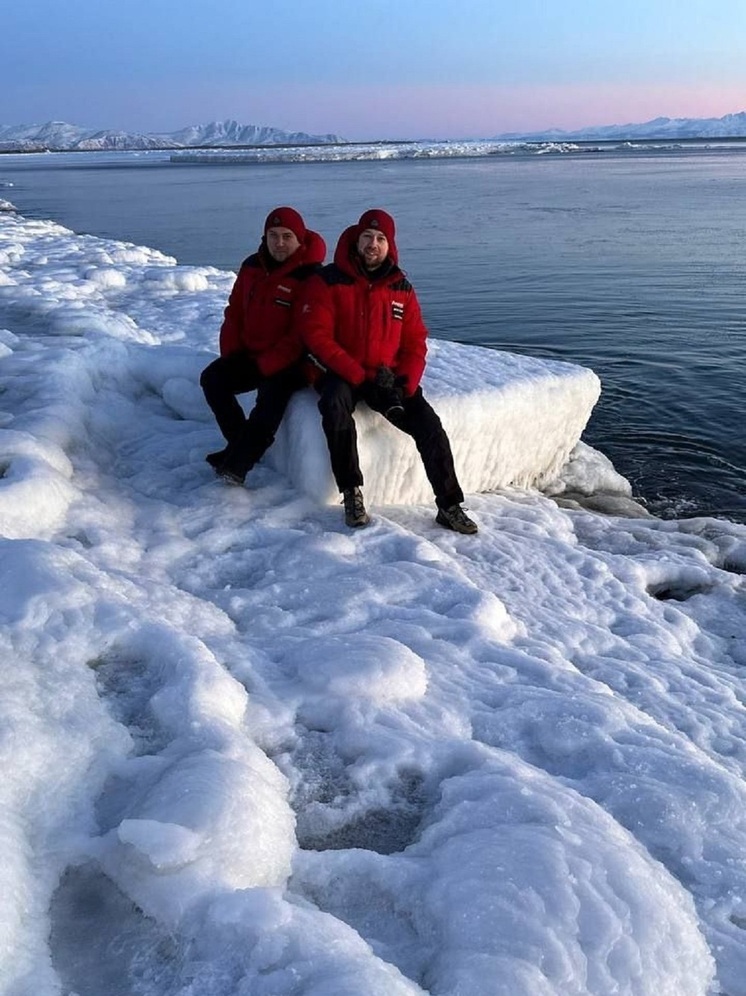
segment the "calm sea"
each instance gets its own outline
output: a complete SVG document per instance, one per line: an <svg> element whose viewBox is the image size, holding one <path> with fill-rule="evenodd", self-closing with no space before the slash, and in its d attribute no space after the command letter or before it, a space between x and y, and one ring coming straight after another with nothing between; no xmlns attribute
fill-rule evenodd
<svg viewBox="0 0 746 996"><path fill-rule="evenodd" d="M28 217L53 219L74 230L153 246L186 263L233 269L256 247L264 215L279 202L296 205L333 250L338 232L369 206L385 206L397 219L401 260L417 288L433 336L573 361L592 367L601 377L604 391L584 438L608 455L653 512L667 517L709 514L746 522L746 392L746 145L679 147L536 155L494 156L478 159L247 165L171 165L163 155L0 157L0 192Z"/></svg>

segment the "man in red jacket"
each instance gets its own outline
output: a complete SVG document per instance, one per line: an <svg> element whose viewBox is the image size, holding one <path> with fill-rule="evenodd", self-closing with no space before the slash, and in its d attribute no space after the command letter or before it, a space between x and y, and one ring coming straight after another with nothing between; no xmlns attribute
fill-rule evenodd
<svg viewBox="0 0 746 996"><path fill-rule="evenodd" d="M333 474L344 499L346 525L353 527L365 526L369 521L361 490L363 478L360 468L353 411L360 400L414 439L436 499L438 524L461 533L476 534L477 526L460 507L464 497L455 472L450 444L439 418L424 397L420 385L426 361L426 330L414 289L398 265L394 218L381 209L370 209L340 236L333 261L308 283L300 323L301 334L314 362L324 372L317 385L320 394L319 407L330 454Z"/></svg>
<svg viewBox="0 0 746 996"><path fill-rule="evenodd" d="M206 457L218 475L230 483L241 484L249 471L271 445L292 394L307 384L302 361L303 347L296 325L297 300L301 283L321 268L327 247L320 235L307 229L301 215L293 208L284 206L271 211L265 222L263 238L257 252L243 262L231 292L219 336L220 356L202 372L200 382L207 401L228 444L225 448ZM258 393L248 420L235 395L254 390Z"/></svg>

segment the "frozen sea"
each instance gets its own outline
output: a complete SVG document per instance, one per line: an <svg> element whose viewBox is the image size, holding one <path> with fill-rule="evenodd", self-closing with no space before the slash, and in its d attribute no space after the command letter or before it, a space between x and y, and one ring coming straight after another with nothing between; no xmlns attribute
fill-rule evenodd
<svg viewBox="0 0 746 996"><path fill-rule="evenodd" d="M269 204L296 203L333 249L338 232L371 203L386 206L397 216L403 261L418 289L433 336L584 363L600 374L604 389L587 434L592 444L607 453L654 513L668 517L705 514L746 519L746 454L743 379L746 357L744 226L741 204L746 144L738 142L671 142L631 145L492 148L475 143L468 159L453 145L448 156L396 159L394 148L346 150L356 161L262 162L271 153L212 153L196 153L200 161L172 163L168 153L0 157L0 185L13 183L4 193L27 217L55 219L71 229L156 247L184 263L234 270L251 250Z"/></svg>
<svg viewBox="0 0 746 996"><path fill-rule="evenodd" d="M594 373L546 355L526 356L445 341L434 343L425 383L461 448L456 459L466 473L534 461L517 486L468 488L467 503L481 530L474 538L437 528L432 502L416 496L410 470L382 436L371 476L389 489L370 505L375 521L363 531L345 529L340 507L310 496L268 458L255 468L246 488L227 488L203 461L218 435L196 381L215 352L215 333L234 274L223 265L181 262L140 237L81 234L56 222L47 204L39 217L0 212L0 919L0 995L12 996L746 996L746 524L710 516L661 519L629 507L624 480L581 431L599 391ZM562 498L572 492L616 491L620 513L600 515ZM328 476L328 457L316 422L317 434L301 446L305 465ZM130 173L115 163L111 168L122 192ZM572 452L547 482L540 472ZM1 194L20 207L19 184ZM330 203L325 233L342 210ZM236 169L216 166L215 184ZM416 266L426 247L409 246Z"/></svg>

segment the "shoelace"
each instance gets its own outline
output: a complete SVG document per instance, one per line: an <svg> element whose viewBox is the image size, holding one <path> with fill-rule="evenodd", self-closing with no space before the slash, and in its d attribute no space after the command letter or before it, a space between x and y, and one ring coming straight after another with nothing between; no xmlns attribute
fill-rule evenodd
<svg viewBox="0 0 746 996"><path fill-rule="evenodd" d="M347 511L358 517L365 513L365 508L362 494L358 491L353 491L351 495L345 498L345 506Z"/></svg>
<svg viewBox="0 0 746 996"><path fill-rule="evenodd" d="M458 522L462 524L470 522L462 507L456 504L451 511L451 517Z"/></svg>

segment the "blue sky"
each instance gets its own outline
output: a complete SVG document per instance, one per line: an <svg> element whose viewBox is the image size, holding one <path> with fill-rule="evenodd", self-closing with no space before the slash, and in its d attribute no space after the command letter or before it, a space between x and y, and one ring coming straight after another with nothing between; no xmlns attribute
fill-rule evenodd
<svg viewBox="0 0 746 996"><path fill-rule="evenodd" d="M746 2L739 0L465 0L458 6L445 0L369 0L364 4L332 0L221 0L190 5L182 0L121 0L118 5L101 0L27 0L4 10L0 25L0 125L63 120L85 126L162 132L222 118L318 133L334 132L349 138L484 137L507 131L644 121L659 115L674 117L717 116L746 109Z"/></svg>

